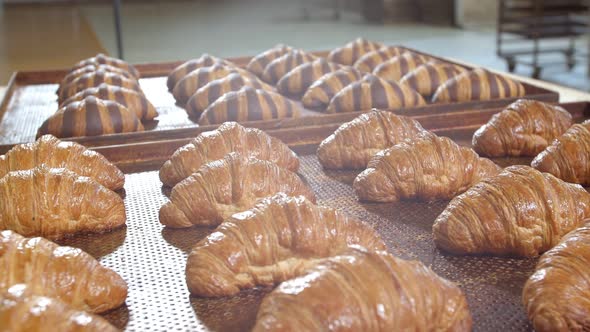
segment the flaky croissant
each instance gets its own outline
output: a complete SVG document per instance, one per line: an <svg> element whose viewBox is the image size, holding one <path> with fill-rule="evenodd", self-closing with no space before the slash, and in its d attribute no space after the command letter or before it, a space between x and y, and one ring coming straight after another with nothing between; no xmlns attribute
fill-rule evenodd
<svg viewBox="0 0 590 332"><path fill-rule="evenodd" d="M560 106L552 105L540 101L520 99L506 107L502 112L496 114L483 126L474 133L472 144L475 151L482 155L493 157L514 156L535 156L542 151L556 138L565 132L572 125L572 115Z"/></svg>
<svg viewBox="0 0 590 332"><path fill-rule="evenodd" d="M438 87L451 78L466 71L464 68L453 64L435 61L425 63L417 67L413 70L403 76L399 82L402 85L406 85L420 94L424 97L427 98L431 97L435 92Z"/></svg>
<svg viewBox="0 0 590 332"><path fill-rule="evenodd" d="M317 57L310 53L308 53L302 50L291 50L286 53L270 62L266 67L261 77L262 80L270 84L276 84L283 76L296 67L304 63L311 62L317 59Z"/></svg>
<svg viewBox="0 0 590 332"><path fill-rule="evenodd" d="M451 282L439 276L419 261L405 261L383 251L374 252L356 246L341 255L322 260L299 277L282 283L277 288L264 298L257 315L254 331L463 331L471 331L472 320L466 299L460 288Z"/></svg>
<svg viewBox="0 0 590 332"><path fill-rule="evenodd" d="M380 151L411 138L415 138L427 131L417 122L410 118L396 115L387 111L374 110L368 113L363 114L351 121L342 125L331 135L322 142L318 148L317 153L318 158L323 167L330 169L364 169L375 154Z"/></svg>
<svg viewBox="0 0 590 332"><path fill-rule="evenodd" d="M366 53L359 58L354 64L354 68L364 73L372 73L375 67L384 62L392 58L401 54L405 51L403 48L397 47L384 46L384 47L374 51Z"/></svg>
<svg viewBox="0 0 590 332"><path fill-rule="evenodd" d="M339 69L342 68L342 65L330 62L322 58L310 62L304 63L296 67L283 76L276 84L278 92L284 95L291 96L301 96L309 87L313 83L324 75Z"/></svg>
<svg viewBox="0 0 590 332"><path fill-rule="evenodd" d="M122 69L108 65L87 65L87 66L79 68L68 73L64 77L60 82L57 92L58 96L62 88L67 86L71 82L77 78L86 74L96 72L94 71L101 70L106 72L110 72L118 74L132 80L137 79L132 74Z"/></svg>
<svg viewBox="0 0 590 332"><path fill-rule="evenodd" d="M302 181L297 174L278 166L272 162L245 157L236 153L232 152L220 160L207 163L190 176L173 187L170 197L170 201L161 207L159 215L160 222L167 226L179 228L190 227L194 225L207 226L217 226L226 218L233 214L251 208L259 199L282 192L291 196L302 195L315 202L315 195Z"/></svg>
<svg viewBox="0 0 590 332"><path fill-rule="evenodd" d="M362 76L361 72L351 67L345 67L345 68L334 71L323 76L317 80L307 89L302 98L303 105L308 108L318 110L325 110L333 97L345 87L354 82L360 80Z"/></svg>
<svg viewBox="0 0 590 332"><path fill-rule="evenodd" d="M341 47L335 49L330 52L327 58L329 61L351 66L362 56L367 53L378 50L384 46L379 43L367 40L363 38L358 38L352 41Z"/></svg>
<svg viewBox="0 0 590 332"><path fill-rule="evenodd" d="M216 63L208 67L201 67L189 73L177 82L172 92L173 95L178 104L184 105L193 94L199 89L211 81L225 77L233 72L238 72L235 67L221 63Z"/></svg>
<svg viewBox="0 0 590 332"><path fill-rule="evenodd" d="M215 64L223 64L231 66L234 64L226 60L207 54L203 54L200 58L194 59L188 61L182 64L177 67L168 75L167 80L167 86L169 91L172 92L177 83L190 73L195 70L202 67L209 67Z"/></svg>
<svg viewBox="0 0 590 332"><path fill-rule="evenodd" d="M71 247L61 246L43 238L26 238L12 231L0 231L0 287L0 292L4 292L9 288L17 284L25 284L32 294L56 298L77 309L95 313L100 313L118 307L124 303L127 295L127 284L117 273L103 266L94 258L80 249Z"/></svg>
<svg viewBox="0 0 590 332"><path fill-rule="evenodd" d="M214 233L199 242L192 250L187 260L186 275L187 284L191 293L199 296L212 297L233 295L244 289L275 284L299 275L306 269L316 264L320 258L334 256L346 250L349 245L359 244L371 250L385 250L386 246L376 232L370 227L333 209L315 205L303 196L289 197L284 194L278 194L263 200L250 210L235 214L220 225Z"/></svg>
<svg viewBox="0 0 590 332"><path fill-rule="evenodd" d="M82 75L60 88L58 96L58 103L60 104L77 93L86 89L99 86L104 83L137 91L139 93L143 93L137 80L127 78L119 74L102 70L96 70Z"/></svg>
<svg viewBox="0 0 590 332"><path fill-rule="evenodd" d="M528 166L519 165L506 168L499 175L485 179L451 201L447 207L436 220L433 229L435 242L439 248L457 254L477 254L508 255L526 257L536 256L550 249L557 244L563 235L580 226L585 218L590 217L590 194L580 186L564 182L547 173L542 173Z"/></svg>
<svg viewBox="0 0 590 332"><path fill-rule="evenodd" d="M262 77L265 69L269 63L292 50L292 47L285 45L279 44L274 47L259 54L251 59L247 66L247 70L255 74L259 77Z"/></svg>
<svg viewBox="0 0 590 332"><path fill-rule="evenodd" d="M136 78L140 77L139 71L132 65L120 59L115 58L107 56L104 54L100 53L95 56L81 61L77 63L72 67L71 71L90 65L98 66L101 65L107 65L119 68L124 70L128 72Z"/></svg>
<svg viewBox="0 0 590 332"><path fill-rule="evenodd" d="M384 62L375 67L373 71L373 74L383 79L390 81L397 82L401 80L403 76L417 68L419 66L431 60L430 58L413 52L405 52Z"/></svg>

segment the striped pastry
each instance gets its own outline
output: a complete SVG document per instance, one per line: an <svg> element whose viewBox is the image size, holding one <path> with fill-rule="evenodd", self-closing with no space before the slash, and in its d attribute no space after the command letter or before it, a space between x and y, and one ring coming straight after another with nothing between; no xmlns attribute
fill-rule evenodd
<svg viewBox="0 0 590 332"><path fill-rule="evenodd" d="M270 62L265 69L262 75L262 80L273 85L277 83L283 76L296 67L304 63L311 62L317 59L317 57L311 54L301 50L292 50L277 58Z"/></svg>
<svg viewBox="0 0 590 332"><path fill-rule="evenodd" d="M300 112L299 107L295 103L279 94L262 90L257 90L251 87L245 87L239 90L227 93L212 104L202 113L198 122L202 125L223 123L227 121L232 121L241 122L246 121L267 120L285 118L295 118L300 116Z"/></svg>
<svg viewBox="0 0 590 332"><path fill-rule="evenodd" d="M342 65L330 62L322 58L321 58L311 62L305 63L296 67L281 78L277 84L277 90L284 95L293 96L301 96L308 88L312 84L321 77L326 74L342 68Z"/></svg>
<svg viewBox="0 0 590 332"><path fill-rule="evenodd" d="M207 54L203 54L200 58L194 59L188 61L182 64L177 67L168 75L167 82L168 91L172 92L177 83L183 78L190 73L195 70L202 67L209 67L215 64L222 63L228 65L233 65L232 63L226 60Z"/></svg>
<svg viewBox="0 0 590 332"><path fill-rule="evenodd" d="M335 95L332 99L326 111L328 113L353 112L368 110L373 108L384 109L392 109L410 107L421 106L426 104L423 98L415 91L405 86L389 81L380 78L371 74L367 74L359 81L350 84Z"/></svg>
<svg viewBox="0 0 590 332"><path fill-rule="evenodd" d="M81 101L71 103L59 110L45 121L39 129L36 135L39 137L45 134L50 134L59 137L95 136L105 134L139 131L143 131L143 126L133 111L131 111L124 106L112 101L106 101L90 96Z"/></svg>
<svg viewBox="0 0 590 332"><path fill-rule="evenodd" d="M326 108L330 101L338 92L351 83L357 81L362 78L362 73L352 67L345 67L345 68L326 74L313 83L306 91L302 98L303 105L307 108L311 109L322 110Z"/></svg>
<svg viewBox="0 0 590 332"><path fill-rule="evenodd" d="M251 59L247 66L247 70L253 73L259 77L262 77L264 71L268 64L277 58L293 50L292 47L283 44L279 44L274 47L259 54Z"/></svg>
<svg viewBox="0 0 590 332"><path fill-rule="evenodd" d="M71 82L77 78L85 74L94 72L98 70L102 70L108 72L119 74L129 79L137 79L133 75L126 71L122 69L108 65L100 65L96 66L96 65L91 64L72 71L67 74L62 80L59 85L58 89L56 93L59 95L62 88L66 86Z"/></svg>
<svg viewBox="0 0 590 332"><path fill-rule="evenodd" d="M135 67L124 61L119 59L107 56L105 54L99 53L94 57L83 60L79 62L72 67L71 71L84 67L88 65L92 65L96 66L105 64L122 69L128 72L136 78L140 78L140 74Z"/></svg>
<svg viewBox="0 0 590 332"><path fill-rule="evenodd" d="M521 83L504 76L492 73L481 68L478 68L461 74L447 81L437 89L432 98L432 103L458 102L474 100L487 100L501 98L515 98L525 96L525 88Z"/></svg>
<svg viewBox="0 0 590 332"><path fill-rule="evenodd" d="M403 78L398 82L403 85L406 85L421 94L423 97L428 98L433 95L437 88L449 79L466 71L468 71L465 68L455 65L447 63L437 62L435 61L426 63L419 66L417 68L403 76Z"/></svg>
<svg viewBox="0 0 590 332"><path fill-rule="evenodd" d="M380 64L374 69L373 74L389 81L399 82L403 76L417 68L419 66L433 59L413 52L406 52L401 55L395 57Z"/></svg>
<svg viewBox="0 0 590 332"><path fill-rule="evenodd" d="M331 51L327 58L330 61L342 64L351 66L361 57L365 54L370 52L375 51L383 47L383 45L379 43L374 42L361 38L355 40L348 43L342 47L337 48Z"/></svg>
<svg viewBox="0 0 590 332"><path fill-rule="evenodd" d="M354 63L354 67L360 71L364 73L372 73L375 67L384 62L388 60L405 52L405 49L398 47L394 47L384 46L378 50L367 53L362 56Z"/></svg>
<svg viewBox="0 0 590 332"><path fill-rule="evenodd" d="M85 74L75 79L62 88L58 96L58 103L60 104L77 93L88 88L96 87L104 83L115 86L131 89L136 91L139 93L143 93L138 82L135 80L126 78L120 74L108 72L103 70L97 70L97 71Z"/></svg>

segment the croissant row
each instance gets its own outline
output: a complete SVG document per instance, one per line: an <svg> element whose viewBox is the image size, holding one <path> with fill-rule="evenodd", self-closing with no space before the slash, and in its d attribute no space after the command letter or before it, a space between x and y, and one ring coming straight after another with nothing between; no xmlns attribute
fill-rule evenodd
<svg viewBox="0 0 590 332"><path fill-rule="evenodd" d="M327 58L329 61L339 63L345 65L352 66L359 58L365 54L370 52L375 51L383 47L383 45L379 43L374 42L361 38L359 38L346 44L345 46L332 50L329 54Z"/></svg>
<svg viewBox="0 0 590 332"><path fill-rule="evenodd" d="M419 66L427 62L432 59L425 56L412 52L404 52L404 53L388 60L380 64L373 70L373 74L383 79L390 81L397 82L401 80L403 76L417 68Z"/></svg>
<svg viewBox="0 0 590 332"><path fill-rule="evenodd" d="M359 71L351 67L347 67L327 74L317 80L307 89L302 98L302 102L305 107L318 110L323 110L327 107L334 95L335 95L345 87L352 83L361 79L362 75Z"/></svg>
<svg viewBox="0 0 590 332"><path fill-rule="evenodd" d="M261 77L263 81L274 85L286 74L296 67L302 64L313 61L317 59L317 57L311 54L301 50L292 50L288 52L270 62L266 67Z"/></svg>
<svg viewBox="0 0 590 332"><path fill-rule="evenodd" d="M197 90L214 80L222 78L237 70L235 68L225 64L220 63L216 63L208 67L201 67L191 72L178 81L173 90L172 93L177 103L184 105L188 100Z"/></svg>
<svg viewBox="0 0 590 332"><path fill-rule="evenodd" d="M403 53L404 49L397 47L393 47L385 46L377 50L366 53L357 60L354 64L354 68L364 73L372 73L376 66L390 59Z"/></svg>
<svg viewBox="0 0 590 332"><path fill-rule="evenodd" d="M399 82L402 85L406 85L420 94L425 98L429 98L436 90L442 84L453 77L465 71L465 69L456 65L438 62L429 62L421 65L403 76Z"/></svg>
<svg viewBox="0 0 590 332"><path fill-rule="evenodd" d="M139 83L135 80L127 78L117 73L109 72L102 70L97 70L80 76L61 88L58 97L58 103L60 104L77 93L88 88L97 87L104 83L110 85L117 86L137 91L138 93L142 93Z"/></svg>
<svg viewBox="0 0 590 332"><path fill-rule="evenodd" d="M290 46L280 44L254 57L250 61L247 66L247 70L253 73L259 77L262 77L265 69L270 62L293 50Z"/></svg>
<svg viewBox="0 0 590 332"><path fill-rule="evenodd" d="M183 78L190 73L199 68L204 67L209 67L218 64L232 65L232 63L226 60L212 56L208 54L203 54L202 56L196 59L190 60L182 64L177 67L168 75L167 82L168 91L172 92L177 83Z"/></svg>
<svg viewBox="0 0 590 332"><path fill-rule="evenodd" d="M139 73L135 67L124 61L119 59L107 56L101 53L99 53L94 57L83 60L74 65L71 71L90 65L92 65L96 67L100 65L107 65L119 68L131 74L136 78L140 77Z"/></svg>
<svg viewBox="0 0 590 332"><path fill-rule="evenodd" d="M108 65L89 65L73 70L66 74L60 83L57 92L58 96L62 88L66 86L77 78L86 74L95 72L96 71L101 71L114 73L135 81L136 77L135 76L121 68L115 67Z"/></svg>
<svg viewBox="0 0 590 332"><path fill-rule="evenodd" d="M302 64L296 67L283 76L277 83L277 89L281 94L289 96L301 96L308 88L312 84L321 77L326 74L341 68L341 65L329 62L322 58Z"/></svg>

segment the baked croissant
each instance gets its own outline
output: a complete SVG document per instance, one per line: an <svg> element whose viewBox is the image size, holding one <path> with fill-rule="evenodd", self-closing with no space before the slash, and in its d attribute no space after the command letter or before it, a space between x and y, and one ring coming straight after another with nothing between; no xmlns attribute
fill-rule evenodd
<svg viewBox="0 0 590 332"><path fill-rule="evenodd" d="M329 62L322 58L302 64L296 67L283 76L277 83L277 89L281 94L289 96L301 96L309 87L312 84L321 77L326 74L342 68L342 65Z"/></svg>
<svg viewBox="0 0 590 332"><path fill-rule="evenodd" d="M387 111L372 110L374 111L363 114L351 121L342 125L319 145L317 152L318 158L323 167L330 169L364 169L375 154L384 149L395 145L407 139L415 138L427 132L417 121L410 118L396 115Z"/></svg>
<svg viewBox="0 0 590 332"><path fill-rule="evenodd" d="M167 226L179 228L189 227L194 225L207 226L217 226L226 218L235 213L251 208L257 200L281 192L291 196L302 195L315 202L315 195L302 181L297 174L278 166L272 162L250 158L232 152L220 160L211 162L202 166L199 170L173 187L170 197L170 201L161 207L159 217L161 223Z"/></svg>
<svg viewBox="0 0 590 332"><path fill-rule="evenodd" d="M458 75L450 79L438 87L432 98L432 103L438 103L461 102L475 100L486 100L504 98L513 98L525 96L525 87L519 82L504 76L492 73L482 68L477 68Z"/></svg>
<svg viewBox="0 0 590 332"><path fill-rule="evenodd" d="M384 46L379 43L371 41L361 38L357 38L356 40L352 41L341 47L335 49L330 52L327 58L329 61L351 66L362 56L367 53L378 50Z"/></svg>
<svg viewBox="0 0 590 332"><path fill-rule="evenodd" d="M559 244L542 255L537 265L536 270L526 283L523 290L523 303L535 330L539 332L558 331L590 331L590 289L587 285L590 281L590 273L588 269L590 262L590 224L587 220L583 226L572 231L563 237Z"/></svg>
<svg viewBox="0 0 590 332"><path fill-rule="evenodd" d="M182 64L177 67L168 75L167 82L168 91L172 92L177 83L183 78L190 73L199 68L204 67L209 67L215 64L223 64L231 66L234 64L224 59L219 58L208 54L203 54L202 56L196 59L192 59Z"/></svg>
<svg viewBox="0 0 590 332"><path fill-rule="evenodd" d="M405 52L384 62L375 67L373 74L381 78L389 81L398 82L403 78L403 76L425 63L432 60L428 57L412 52Z"/></svg>
<svg viewBox="0 0 590 332"><path fill-rule="evenodd" d="M127 284L117 273L108 268L101 266L99 262L91 256L80 249L71 247L61 246L41 237L33 238L26 238L12 231L0 231L0 291L3 292L17 284L25 284L32 294L59 299L75 309L96 313L101 313L120 306L124 303L127 295Z"/></svg>
<svg viewBox="0 0 590 332"><path fill-rule="evenodd" d="M124 225L126 221L125 207L122 199L118 194L104 187L90 178L80 176L64 168L51 168L41 165L30 170L16 171L8 173L0 181L0 229L9 229L25 236L41 236L52 239L57 239L77 233L88 232L104 232Z"/></svg>
<svg viewBox="0 0 590 332"><path fill-rule="evenodd" d="M81 176L88 176L102 185L112 190L117 190L123 188L125 177L122 172L102 155L94 151L87 149L83 146L74 142L64 142L51 135L43 135L36 142L16 145L4 155L0 156L0 179L12 171L25 170L32 169L41 164L45 165L51 168L66 168Z"/></svg>
<svg viewBox="0 0 590 332"><path fill-rule="evenodd" d="M359 58L354 64L354 68L364 73L372 73L375 67L384 62L392 58L401 54L405 51L403 48L397 47L384 46L384 47L374 51L366 53Z"/></svg>
<svg viewBox="0 0 590 332"><path fill-rule="evenodd" d="M231 152L236 152L242 155L272 162L283 168L296 172L299 166L299 160L294 152L280 140L270 136L258 129L252 128L246 128L235 122L226 122L213 131L202 133L188 144L176 150L169 160L165 162L160 171L160 179L166 186L172 186L185 179L198 170L205 163L221 159Z"/></svg>
<svg viewBox="0 0 590 332"><path fill-rule="evenodd" d="M85 74L92 73L98 70L118 74L132 80L137 79L132 74L120 68L107 65L87 65L87 66L79 68L68 73L64 77L60 83L57 92L59 96L61 89L77 78Z"/></svg>
<svg viewBox="0 0 590 332"><path fill-rule="evenodd" d="M420 94L424 97L427 98L431 97L435 92L438 87L448 80L457 75L466 71L466 69L453 64L438 62L435 61L422 64L403 76L399 82L402 85L406 85Z"/></svg>
<svg viewBox="0 0 590 332"><path fill-rule="evenodd" d="M88 96L81 101L71 103L62 108L45 120L37 132L37 137L47 134L51 134L57 137L97 136L106 134L143 131L144 127L133 111L118 103L111 101L102 100L92 96Z"/></svg>
<svg viewBox="0 0 590 332"><path fill-rule="evenodd" d="M72 71L90 65L98 66L101 65L107 65L119 68L124 70L128 72L136 78L140 78L140 74L136 68L123 60L107 56L104 54L100 53L93 57L89 58L81 61L75 64L71 70Z"/></svg>
<svg viewBox="0 0 590 332"><path fill-rule="evenodd" d="M79 92L89 88L96 87L104 83L110 85L117 86L137 91L139 93L143 93L138 82L135 80L126 78L126 77L119 74L102 70L97 70L80 76L64 86L59 90L58 101L59 105L67 99Z"/></svg>
<svg viewBox="0 0 590 332"><path fill-rule="evenodd" d="M249 121L253 121L300 117L300 107L289 99L277 93L266 91L246 86L237 91L228 92L213 103L202 113L198 121L199 125L219 124L228 121L235 121L240 122Z"/></svg>
<svg viewBox="0 0 590 332"><path fill-rule="evenodd" d="M386 109L394 109L408 107L424 106L426 103L422 97L415 91L405 86L389 81L387 81L371 74L367 74L359 81L350 84L338 92L331 100L326 110L327 113L356 112L369 110L373 108Z"/></svg>
<svg viewBox="0 0 590 332"><path fill-rule="evenodd" d="M345 87L352 83L361 79L363 75L357 70L351 67L347 67L327 74L317 80L307 89L302 98L302 102L305 107L318 110L324 110L328 105L334 96Z"/></svg>
<svg viewBox="0 0 590 332"><path fill-rule="evenodd" d="M333 209L314 205L303 196L291 197L281 193L263 200L251 209L234 215L222 223L211 235L197 243L188 256L186 271L186 280L191 293L198 296L213 297L234 295L243 289L272 285L300 275L305 269L317 264L319 259L336 255L346 250L349 245L359 244L371 250L386 250L386 246L379 236L371 227Z"/></svg>
<svg viewBox="0 0 590 332"><path fill-rule="evenodd" d="M0 324L2 331L21 332L71 331L82 332L116 332L118 330L102 317L74 309L69 305L57 299L33 294L25 284L18 284L8 289L4 294L0 294Z"/></svg>
<svg viewBox="0 0 590 332"><path fill-rule="evenodd" d="M184 105L193 94L199 89L211 81L225 77L231 73L237 71L237 69L228 65L220 63L216 63L208 67L202 67L195 70L184 76L175 86L172 93L177 103Z"/></svg>
<svg viewBox="0 0 590 332"><path fill-rule="evenodd" d="M369 163L366 170L359 174L354 182L353 188L361 201L392 202L402 199L416 198L427 201L441 199L450 199L463 192L476 183L500 172L501 168L488 159L479 157L472 149L460 146L447 137L439 137L433 134L427 134L398 144L377 153Z"/></svg>
<svg viewBox="0 0 590 332"><path fill-rule="evenodd" d="M291 50L279 57L270 62L266 67L261 77L263 81L274 85L286 74L296 67L302 64L313 61L317 59L317 57L311 54L301 50Z"/></svg>
<svg viewBox="0 0 590 332"><path fill-rule="evenodd" d="M472 320L464 294L455 284L439 276L419 261L405 261L383 251L375 252L357 246L340 255L322 260L299 277L284 282L262 300L253 331L451 331L471 331Z"/></svg>
<svg viewBox="0 0 590 332"><path fill-rule="evenodd" d="M455 254L477 254L508 255L526 257L536 256L555 246L564 234L580 226L585 218L590 217L590 194L580 186L564 182L547 173L542 173L528 166L519 165L506 168L499 175L485 179L451 201L443 213L437 218L433 227L435 241L438 247Z"/></svg>
<svg viewBox="0 0 590 332"><path fill-rule="evenodd" d="M247 70L253 73L259 77L262 77L265 69L269 63L283 55L293 50L292 47L283 44L279 44L274 47L259 54L251 59L247 66Z"/></svg>
<svg viewBox="0 0 590 332"><path fill-rule="evenodd" d="M572 125L572 115L560 106L552 105L538 101L520 99L506 107L502 112L496 114L483 126L476 131L472 140L473 147L479 154L492 157L515 156L535 156L542 151L556 138L565 132Z"/></svg>

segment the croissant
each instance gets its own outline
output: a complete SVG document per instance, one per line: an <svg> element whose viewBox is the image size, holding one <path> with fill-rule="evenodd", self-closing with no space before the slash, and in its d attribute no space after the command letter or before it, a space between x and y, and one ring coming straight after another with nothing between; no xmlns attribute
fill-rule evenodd
<svg viewBox="0 0 590 332"><path fill-rule="evenodd" d="M89 96L78 102L72 102L59 110L43 122L37 133L37 137L47 134L51 134L57 137L96 136L105 134L144 131L143 125L134 113L124 106L115 102L98 99L92 96Z"/></svg>
<svg viewBox="0 0 590 332"><path fill-rule="evenodd" d="M352 41L341 47L335 49L330 52L327 58L329 61L351 66L362 56L367 53L378 50L384 46L379 43L371 41L361 38L357 38L356 40Z"/></svg>
<svg viewBox="0 0 590 332"><path fill-rule="evenodd" d="M66 74L60 83L57 92L59 96L61 89L77 78L85 74L92 73L98 70L118 74L132 80L137 79L132 74L122 69L108 65L92 65L92 64L77 69L70 72Z"/></svg>
<svg viewBox="0 0 590 332"><path fill-rule="evenodd" d="M429 62L421 65L403 76L399 82L402 85L406 85L426 98L432 96L440 85L455 76L466 71L464 68L452 64L437 62Z"/></svg>
<svg viewBox="0 0 590 332"><path fill-rule="evenodd" d="M413 52L405 52L402 54L394 57L380 64L373 69L373 74L381 78L389 81L398 82L402 79L403 76L417 68L419 66L431 60L430 58Z"/></svg>
<svg viewBox="0 0 590 332"><path fill-rule="evenodd" d="M176 150L169 160L165 162L160 171L160 179L166 186L172 186L185 179L198 170L205 163L221 159L231 152L236 152L242 155L272 162L283 168L296 172L299 166L299 160L294 152L280 140L270 136L258 129L244 127L235 122L226 122L213 131L202 133L188 144Z"/></svg>
<svg viewBox="0 0 590 332"><path fill-rule="evenodd" d="M534 156L542 151L556 138L565 132L572 124L572 115L561 107L537 101L520 99L506 107L502 112L496 114L483 126L476 131L472 140L473 147L479 154L492 157L515 156Z"/></svg>
<svg viewBox="0 0 590 332"><path fill-rule="evenodd" d="M3 254L0 258L0 291L3 292L17 284L25 284L32 294L59 299L75 309L98 313L104 312L122 305L127 297L127 284L117 273L103 266L94 258L80 249L71 247L60 246L44 238L26 238L12 231L0 231L0 249Z"/></svg>
<svg viewBox="0 0 590 332"><path fill-rule="evenodd" d="M77 93L88 88L96 87L104 83L137 91L139 93L143 93L137 81L132 79L129 79L119 74L102 70L97 70L80 76L61 88L59 91L58 102L60 104Z"/></svg>
<svg viewBox="0 0 590 332"><path fill-rule="evenodd" d="M193 94L199 89L211 81L225 77L231 73L238 70L235 68L219 62L208 67L202 67L195 70L184 76L175 86L172 93L176 101L180 104L184 105Z"/></svg>
<svg viewBox="0 0 590 332"><path fill-rule="evenodd" d="M342 68L342 65L329 62L322 58L302 64L296 67L283 76L277 83L277 89L281 94L289 96L301 96L309 87L312 84L317 80L326 74Z"/></svg>
<svg viewBox="0 0 590 332"><path fill-rule="evenodd" d="M9 229L25 236L41 236L53 239L58 239L72 234L86 232L104 232L124 225L126 220L125 207L123 201L119 195L87 177L82 177L64 168L51 168L41 165L29 170L10 172L0 180L0 229Z"/></svg>
<svg viewBox="0 0 590 332"><path fill-rule="evenodd" d="M422 106L426 104L423 98L415 91L405 86L389 81L387 81L371 74L367 74L359 81L350 84L335 95L330 102L326 110L327 113L355 112L373 109L371 108L390 109L409 107Z"/></svg>
<svg viewBox="0 0 590 332"><path fill-rule="evenodd" d="M177 67L168 75L167 82L168 91L172 92L177 83L183 78L190 73L197 69L204 67L208 67L212 66L216 64L222 64L232 66L233 64L226 60L207 54L203 54L202 56L196 59L190 60L182 64Z"/></svg>
<svg viewBox="0 0 590 332"><path fill-rule="evenodd" d="M580 186L564 182L547 173L542 173L530 167L520 165L508 167L498 175L484 180L453 199L442 214L437 218L433 227L435 241L438 247L452 253L461 254L479 254L508 255L527 257L536 256L556 245L563 235L575 228L579 227L584 219L590 216L590 195Z"/></svg>
<svg viewBox="0 0 590 332"><path fill-rule="evenodd" d="M296 67L302 64L313 61L317 59L317 57L311 54L301 50L292 50L288 52L270 62L266 67L261 77L263 81L274 85L286 74Z"/></svg>
<svg viewBox="0 0 590 332"><path fill-rule="evenodd" d="M280 94L245 86L241 90L229 92L219 98L206 109L201 115L198 121L199 125L219 124L228 121L235 121L240 122L249 121L253 121L300 117L300 108L292 101Z"/></svg>
<svg viewBox="0 0 590 332"><path fill-rule="evenodd" d="M283 55L293 50L290 46L279 44L274 47L268 50L263 52L256 56L251 59L247 66L247 70L253 73L259 77L263 75L265 69L269 63Z"/></svg>
<svg viewBox="0 0 590 332"><path fill-rule="evenodd" d="M305 107L318 110L323 110L327 107L334 95L351 83L359 80L362 78L362 74L357 70L351 67L347 67L327 74L317 80L307 89L302 98L302 102Z"/></svg>
<svg viewBox="0 0 590 332"><path fill-rule="evenodd" d="M112 190L117 190L123 188L125 177L122 172L102 155L94 151L87 149L83 146L74 142L64 142L51 135L43 135L36 142L16 145L4 155L0 156L0 179L12 171L25 170L32 169L41 164L45 165L51 168L66 168L82 176L88 176L102 185Z"/></svg>
<svg viewBox="0 0 590 332"><path fill-rule="evenodd" d="M26 285L22 284L18 284L8 289L4 294L0 294L0 325L4 331L19 332L73 331L86 332L116 332L118 330L102 317L74 309L67 304L57 299L32 294Z"/></svg>
<svg viewBox="0 0 590 332"><path fill-rule="evenodd" d="M374 51L366 53L359 58L354 64L354 68L364 73L372 73L375 67L384 62L394 57L404 53L404 49L399 47L393 47L386 46Z"/></svg>
<svg viewBox="0 0 590 332"><path fill-rule="evenodd" d="M314 205L303 196L289 197L281 193L263 200L251 209L234 215L222 223L213 234L199 242L192 250L187 260L186 279L190 292L198 296L213 297L234 295L241 290L264 285L268 286L298 276L307 268L316 264L320 258L333 256L346 250L349 245L358 244L372 250L386 250L386 246L377 233L370 227L333 209Z"/></svg>
<svg viewBox="0 0 590 332"><path fill-rule="evenodd" d="M119 68L124 70L128 72L136 78L140 78L140 74L136 68L128 63L122 60L115 58L107 56L104 54L100 53L93 57L89 58L81 61L74 65L71 71L90 65L96 66L103 65L107 65Z"/></svg>
<svg viewBox="0 0 590 332"><path fill-rule="evenodd" d="M438 87L432 98L432 103L438 103L461 102L475 100L486 100L502 98L513 98L525 96L525 88L521 83L504 76L492 73L482 68L477 68L458 75L450 79Z"/></svg>
<svg viewBox="0 0 590 332"><path fill-rule="evenodd" d="M317 153L318 158L323 167L330 169L364 169L372 157L378 152L384 149L395 145L408 139L417 137L427 132L418 122L410 118L396 115L390 112L374 110L371 112L363 114L351 121L342 125L331 135L320 144Z"/></svg>
<svg viewBox="0 0 590 332"><path fill-rule="evenodd" d="M588 301L590 297L590 290L587 286L590 281L590 275L588 268L590 261L590 224L587 220L583 226L572 231L563 237L559 244L542 255L537 265L536 270L526 283L523 292L523 302L530 320L533 324L535 331L543 332L548 331L590 331L590 305Z"/></svg>
<svg viewBox="0 0 590 332"><path fill-rule="evenodd" d="M313 193L302 181L297 174L282 168L271 162L247 157L232 152L220 160L203 165L198 171L173 187L169 202L162 206L159 216L161 223L167 226L179 228L189 227L194 225L207 226L215 226L234 213L246 210L253 206L257 200L281 192L291 196L302 195L315 202L315 197Z"/></svg>
<svg viewBox="0 0 590 332"><path fill-rule="evenodd" d="M451 331L471 331L472 320L464 294L455 284L439 276L419 261L405 261L383 251L375 252L356 246L341 254L322 260L299 277L284 282L263 299L253 331Z"/></svg>

